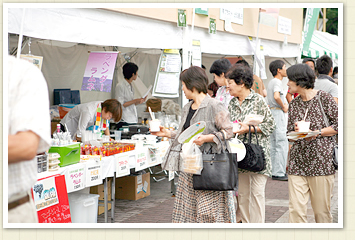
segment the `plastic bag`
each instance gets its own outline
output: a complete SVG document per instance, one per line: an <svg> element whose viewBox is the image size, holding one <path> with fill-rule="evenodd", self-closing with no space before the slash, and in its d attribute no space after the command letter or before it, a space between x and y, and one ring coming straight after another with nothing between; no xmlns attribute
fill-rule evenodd
<svg viewBox="0 0 355 240"><path fill-rule="evenodd" d="M180 153L182 160L182 171L186 173L188 173L200 175L203 167L202 157L202 153L199 148L193 141L189 141L188 143L183 144L181 153Z"/></svg>
<svg viewBox="0 0 355 240"><path fill-rule="evenodd" d="M255 114L250 114L246 116L243 122L244 123L248 125L252 125L256 126L261 123L262 123L262 122L264 118L264 116Z"/></svg>

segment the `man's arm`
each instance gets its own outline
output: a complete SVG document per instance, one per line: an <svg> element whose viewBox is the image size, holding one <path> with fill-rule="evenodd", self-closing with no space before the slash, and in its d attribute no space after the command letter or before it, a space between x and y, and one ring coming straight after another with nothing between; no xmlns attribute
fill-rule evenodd
<svg viewBox="0 0 355 240"><path fill-rule="evenodd" d="M288 105L287 103L283 104L280 96L280 92L276 91L275 93L274 91L274 98L277 103L280 107L285 113L288 111Z"/></svg>
<svg viewBox="0 0 355 240"><path fill-rule="evenodd" d="M32 160L37 155L37 151L40 139L38 135L31 131L28 131L24 132L18 132L17 134L8 136L8 163L10 164L19 162L24 161Z"/></svg>

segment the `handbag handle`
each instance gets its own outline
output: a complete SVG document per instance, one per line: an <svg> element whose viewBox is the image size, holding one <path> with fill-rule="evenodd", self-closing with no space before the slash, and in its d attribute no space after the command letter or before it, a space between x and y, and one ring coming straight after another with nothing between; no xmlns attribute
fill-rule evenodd
<svg viewBox="0 0 355 240"><path fill-rule="evenodd" d="M256 137L257 143L257 145L259 145L258 140L257 132L255 126L253 125L249 125L249 137L248 142L250 145L251 141L251 127L255 128L254 129L254 132ZM245 133L244 136L243 143L245 142L247 133Z"/></svg>
<svg viewBox="0 0 355 240"><path fill-rule="evenodd" d="M325 123L328 128L330 126L329 121L325 114L321 101L319 95L318 98L317 98L320 105L320 107L323 117ZM333 139L334 143L336 143L336 139L335 139L334 135L330 137Z"/></svg>
<svg viewBox="0 0 355 240"><path fill-rule="evenodd" d="M220 138L217 134L218 133L214 132L211 134L215 135L220 142L222 147L221 148L221 152L224 153L225 153L225 150L224 150L222 142ZM224 140L225 145L227 148L227 143L223 132L221 132Z"/></svg>

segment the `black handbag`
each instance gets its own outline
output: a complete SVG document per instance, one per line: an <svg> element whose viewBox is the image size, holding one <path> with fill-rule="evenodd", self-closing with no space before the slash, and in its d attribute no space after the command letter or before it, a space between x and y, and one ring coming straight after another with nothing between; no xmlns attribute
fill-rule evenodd
<svg viewBox="0 0 355 240"><path fill-rule="evenodd" d="M237 153L230 153L222 147L222 151L220 154L214 153L202 153L203 167L201 175L193 175L193 188L196 190L203 190L226 191L236 191L238 188L238 172ZM213 134L217 137L223 147L222 141L216 133ZM227 144L223 132L222 134L225 144Z"/></svg>
<svg viewBox="0 0 355 240"><path fill-rule="evenodd" d="M243 160L237 163L239 168L254 172L259 172L265 169L266 167L266 162L263 149L262 148L259 144L255 126L251 125L253 126L249 126L249 136L248 143L245 143L247 132L244 136L243 142L245 146L246 150L246 154ZM251 127L253 127L255 132L257 143L258 144L255 144L251 143Z"/></svg>
<svg viewBox="0 0 355 240"><path fill-rule="evenodd" d="M334 144L333 151L333 158L332 160L335 170L338 170L338 146L337 142L335 138L335 136L331 136L333 140ZM319 105L320 103L321 110L323 117L325 123L328 128L330 125L328 119L325 114L324 111L320 98L318 96Z"/></svg>

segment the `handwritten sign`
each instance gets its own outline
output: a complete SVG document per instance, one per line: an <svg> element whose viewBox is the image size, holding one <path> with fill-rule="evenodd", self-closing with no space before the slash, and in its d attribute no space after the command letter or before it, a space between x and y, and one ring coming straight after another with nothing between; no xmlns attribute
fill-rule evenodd
<svg viewBox="0 0 355 240"><path fill-rule="evenodd" d="M56 178L52 177L51 178L47 178L36 182L32 189L33 191L33 195L36 208L37 212L48 207L58 204L58 196L56 187L55 183L55 179Z"/></svg>
<svg viewBox="0 0 355 240"><path fill-rule="evenodd" d="M117 52L91 52L90 54L84 74L82 86L81 91L94 91L107 92L111 92L111 90L113 75L116 63L117 56Z"/></svg>
<svg viewBox="0 0 355 240"><path fill-rule="evenodd" d="M77 191L83 189L85 186L85 166L79 165L80 166L73 165L68 171L65 178L66 178L66 181L68 189L68 193L75 191Z"/></svg>
<svg viewBox="0 0 355 240"><path fill-rule="evenodd" d="M86 182L85 187L88 187L98 185L102 183L102 171L101 162L99 161L88 161L86 164Z"/></svg>
<svg viewBox="0 0 355 240"><path fill-rule="evenodd" d="M223 20L228 20L229 22L238 24L243 25L243 8L224 8L220 8L220 19Z"/></svg>
<svg viewBox="0 0 355 240"><path fill-rule="evenodd" d="M139 171L144 169L148 167L147 154L147 148L143 148L139 150L137 150L136 155L136 164L135 171Z"/></svg>
<svg viewBox="0 0 355 240"><path fill-rule="evenodd" d="M129 161L129 155L125 153L121 154L118 154L114 155L116 163L116 177L120 177L129 175L130 174Z"/></svg>
<svg viewBox="0 0 355 240"><path fill-rule="evenodd" d="M292 25L292 19L287 18L280 16L278 18L278 32L281 33L289 35L291 35Z"/></svg>
<svg viewBox="0 0 355 240"><path fill-rule="evenodd" d="M148 165L151 166L156 166L154 165L158 164L159 154L159 149L155 147L148 147Z"/></svg>

